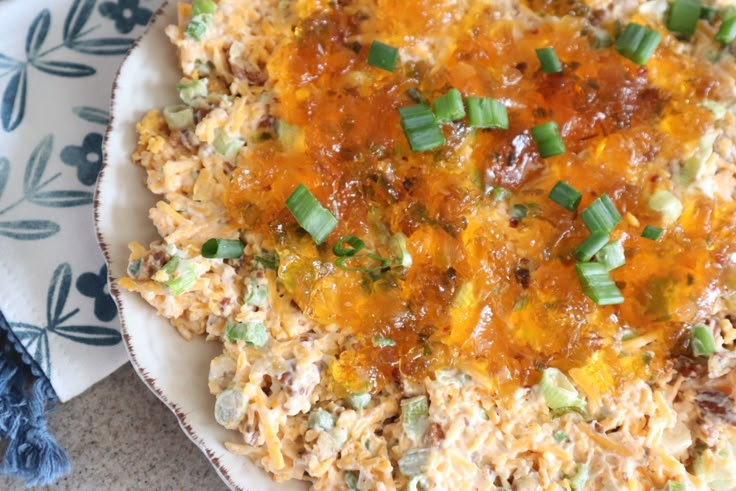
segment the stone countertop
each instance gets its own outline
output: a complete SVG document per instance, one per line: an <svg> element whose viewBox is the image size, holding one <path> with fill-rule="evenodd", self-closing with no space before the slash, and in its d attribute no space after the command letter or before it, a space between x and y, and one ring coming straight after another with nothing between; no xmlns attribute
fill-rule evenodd
<svg viewBox="0 0 736 491"><path fill-rule="evenodd" d="M72 463L72 472L55 485L36 489L87 491L110 490L187 490L226 491L227 489L205 457L180 429L175 417L147 388L134 372L129 363L81 395L55 409L49 416L49 428L66 450ZM0 480L0 490L26 490L24 482L3 476Z"/></svg>

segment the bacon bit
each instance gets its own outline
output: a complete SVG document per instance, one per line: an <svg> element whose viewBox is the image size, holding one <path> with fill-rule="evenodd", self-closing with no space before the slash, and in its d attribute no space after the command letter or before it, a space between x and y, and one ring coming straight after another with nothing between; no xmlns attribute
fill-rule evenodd
<svg viewBox="0 0 736 491"><path fill-rule="evenodd" d="M445 438L445 434L440 424L436 423L433 423L429 426L427 434L427 438L429 442L432 446L438 446Z"/></svg>
<svg viewBox="0 0 736 491"><path fill-rule="evenodd" d="M733 426L736 426L736 410L734 410L734 400L723 392L715 390L706 390L698 393L695 399L703 417L711 416L719 419Z"/></svg>

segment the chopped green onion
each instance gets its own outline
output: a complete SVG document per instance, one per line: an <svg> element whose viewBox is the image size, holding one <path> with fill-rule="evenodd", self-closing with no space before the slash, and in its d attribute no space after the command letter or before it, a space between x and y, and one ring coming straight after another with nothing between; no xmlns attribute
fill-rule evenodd
<svg viewBox="0 0 736 491"><path fill-rule="evenodd" d="M422 395L407 399L401 400L402 426L405 433L413 442L418 443L423 437L429 425L428 412L428 401L426 396Z"/></svg>
<svg viewBox="0 0 736 491"><path fill-rule="evenodd" d="M215 403L214 415L217 423L228 429L235 429L246 414L248 400L245 396L242 391L235 389L227 389L217 395Z"/></svg>
<svg viewBox="0 0 736 491"><path fill-rule="evenodd" d="M528 207L523 204L514 204L509 212L510 218L514 220L520 220L528 216Z"/></svg>
<svg viewBox="0 0 736 491"><path fill-rule="evenodd" d="M398 266L408 268L413 264L413 259L408 249L406 236L400 232L393 235L389 240L389 245L395 257L395 261Z"/></svg>
<svg viewBox="0 0 736 491"><path fill-rule="evenodd" d="M640 65L645 65L656 49L661 40L661 36L657 31L645 26L634 23L629 23L617 41L615 47L618 52L630 60Z"/></svg>
<svg viewBox="0 0 736 491"><path fill-rule="evenodd" d="M226 159L231 160L235 159L242 148L245 144L245 141L239 138L230 136L226 131L219 127L215 132L215 138L213 145L217 153Z"/></svg>
<svg viewBox="0 0 736 491"><path fill-rule="evenodd" d="M574 491L579 491L583 489L585 485L589 478L589 470L588 465L583 463L584 464L577 464L575 472L569 479L571 489Z"/></svg>
<svg viewBox="0 0 736 491"><path fill-rule="evenodd" d="M589 42L593 48L600 49L609 47L613 44L611 36L606 30L599 28L595 27L591 27L589 33Z"/></svg>
<svg viewBox="0 0 736 491"><path fill-rule="evenodd" d="M409 106L398 108L401 119L401 125L403 129L411 148L415 152L420 152L436 148L445 144L445 138L437 123L435 116L427 105L421 104L417 105Z"/></svg>
<svg viewBox="0 0 736 491"><path fill-rule="evenodd" d="M192 5L192 16L196 16L202 14L214 14L217 9L217 4L212 0L193 0Z"/></svg>
<svg viewBox="0 0 736 491"><path fill-rule="evenodd" d="M367 60L368 64L390 72L394 72L398 60L399 52L397 48L374 40L371 44L369 51Z"/></svg>
<svg viewBox="0 0 736 491"><path fill-rule="evenodd" d="M244 342L247 346L259 348L264 347L268 340L268 334L265 325L259 322L253 322L239 323L228 321L225 327L225 340L229 342L234 342L239 340Z"/></svg>
<svg viewBox="0 0 736 491"><path fill-rule="evenodd" d="M667 225L669 225L677 221L683 210L683 206L679 199L670 192L666 190L660 190L651 196L648 203L649 208L660 213L661 213L663 222Z"/></svg>
<svg viewBox="0 0 736 491"><path fill-rule="evenodd" d="M344 480L345 484L350 491L355 491L359 490L358 484L359 478L359 473L355 471L346 471L344 474Z"/></svg>
<svg viewBox="0 0 736 491"><path fill-rule="evenodd" d="M573 252L573 256L581 262L589 262L609 241L609 235L604 231L599 231L595 232L592 232L586 240Z"/></svg>
<svg viewBox="0 0 736 491"><path fill-rule="evenodd" d="M619 240L604 246L596 255L597 261L605 267L608 272L624 265L626 261L622 242Z"/></svg>
<svg viewBox="0 0 736 491"><path fill-rule="evenodd" d="M691 334L691 343L692 351L694 356L709 356L715 354L715 342L712 330L706 326L701 324L697 324L693 326Z"/></svg>
<svg viewBox="0 0 736 491"><path fill-rule="evenodd" d="M706 20L707 22L712 23L715 21L720 11L721 10L715 7L705 6L701 6L701 10L699 15L700 19Z"/></svg>
<svg viewBox="0 0 736 491"><path fill-rule="evenodd" d="M308 421L308 428L323 431L331 431L335 427L336 419L332 414L320 408L318 408L309 414Z"/></svg>
<svg viewBox="0 0 736 491"><path fill-rule="evenodd" d="M604 265L600 263L577 263L575 266L576 272L584 293L598 305L611 305L623 303L624 299L620 291L609 275L608 271Z"/></svg>
<svg viewBox="0 0 736 491"><path fill-rule="evenodd" d="M340 257L335 261L335 265L344 270L354 272L363 272L378 271L390 267L390 260L382 257L374 253L364 253L351 256L344 256ZM349 261L356 261L360 264L364 264L360 266L351 266L345 263ZM374 264L369 263L365 265L364 259L370 260Z"/></svg>
<svg viewBox="0 0 736 491"><path fill-rule="evenodd" d="M202 245L201 252L202 256L206 258L239 258L242 256L244 249L243 243L239 240L232 240L212 238L208 240Z"/></svg>
<svg viewBox="0 0 736 491"><path fill-rule="evenodd" d="M195 126L194 125L194 113L192 108L184 105L175 105L171 106L166 106L163 110L163 116L169 128L173 130L181 130Z"/></svg>
<svg viewBox="0 0 736 491"><path fill-rule="evenodd" d="M719 120L723 118L727 113L727 109L721 104L715 101L706 99L701 104L708 109L713 115L715 120Z"/></svg>
<svg viewBox="0 0 736 491"><path fill-rule="evenodd" d="M375 335L372 339L373 346L380 348L396 346L396 342L389 338L377 335Z"/></svg>
<svg viewBox="0 0 736 491"><path fill-rule="evenodd" d="M491 194L494 201L500 201L504 200L513 196L513 193L507 189L498 186L494 186L491 191Z"/></svg>
<svg viewBox="0 0 736 491"><path fill-rule="evenodd" d="M536 49L536 53L541 65L542 69L545 73L561 73L563 69L562 65L556 54L553 47L546 47L544 48Z"/></svg>
<svg viewBox="0 0 736 491"><path fill-rule="evenodd" d="M429 448L424 448L420 449L414 449L408 450L398 462L400 472L407 477L411 477L419 475L422 473L429 460L431 452Z"/></svg>
<svg viewBox="0 0 736 491"><path fill-rule="evenodd" d="M255 256L254 259L255 264L265 269L278 270L279 266L279 259L278 255L274 253L275 254L266 254Z"/></svg>
<svg viewBox="0 0 736 491"><path fill-rule="evenodd" d="M327 236L332 232L337 225L337 220L332 213L320 204L320 203L304 184L299 184L295 190L286 201L286 205L301 227L309 233L317 244L322 243Z"/></svg>
<svg viewBox="0 0 736 491"><path fill-rule="evenodd" d="M262 307L266 305L269 293L268 285L259 283L255 280L253 280L247 284L246 289L245 302L250 305L258 307Z"/></svg>
<svg viewBox="0 0 736 491"><path fill-rule="evenodd" d="M186 35L198 41L202 39L213 19L214 13L217 9L217 4L211 0L194 0L192 4L192 9L191 18L185 30Z"/></svg>
<svg viewBox="0 0 736 491"><path fill-rule="evenodd" d="M675 481L669 480L666 484L664 490L665 491L687 491L687 490L686 486L680 483Z"/></svg>
<svg viewBox="0 0 736 491"><path fill-rule="evenodd" d="M506 106L499 101L488 97L467 97L468 115L469 124L471 128L509 129L509 121Z"/></svg>
<svg viewBox="0 0 736 491"><path fill-rule="evenodd" d="M553 410L564 408L575 407L582 409L586 407L586 402L579 394L577 390L563 373L559 369L552 367L544 368L539 384L540 391L545 400L546 405Z"/></svg>
<svg viewBox="0 0 736 491"><path fill-rule="evenodd" d="M560 180L555 185L550 192L548 196L552 201L569 211L575 211L578 207L582 198L582 194L564 181Z"/></svg>
<svg viewBox="0 0 736 491"><path fill-rule="evenodd" d="M370 393L357 393L349 396L346 400L347 405L353 409L358 410L365 409L369 404L371 400L371 396Z"/></svg>
<svg viewBox="0 0 736 491"><path fill-rule="evenodd" d="M667 27L670 31L688 36L692 36L695 33L697 22L700 18L702 7L701 1L695 0L675 0L670 4L669 14L667 20Z"/></svg>
<svg viewBox="0 0 736 491"><path fill-rule="evenodd" d="M515 303L512 309L512 312L517 312L522 310L526 308L528 304L529 301L527 296L521 296Z"/></svg>
<svg viewBox="0 0 736 491"><path fill-rule="evenodd" d="M174 256L165 264L164 264L159 272L165 273L163 278L157 277L156 279L164 283L168 292L175 296L177 296L185 292L197 281L198 277L194 264L189 261L182 261L178 256Z"/></svg>
<svg viewBox="0 0 736 491"><path fill-rule="evenodd" d="M662 235L664 231L662 228L650 225L646 225L641 234L642 237L650 240L657 241Z"/></svg>
<svg viewBox="0 0 736 491"><path fill-rule="evenodd" d="M448 92L434 101L434 111L437 121L441 123L445 123L458 120L464 118L466 114L462 99L461 93L455 88L451 88Z"/></svg>
<svg viewBox="0 0 736 491"><path fill-rule="evenodd" d="M365 247L365 242L359 238L354 236L345 236L338 241L333 247L333 251L336 256L343 257L352 257ZM351 247L345 247L346 244Z"/></svg>
<svg viewBox="0 0 736 491"><path fill-rule="evenodd" d="M128 265L127 272L129 276L135 278L137 277L141 267L142 263L142 259L139 259L134 261L130 261Z"/></svg>
<svg viewBox="0 0 736 491"><path fill-rule="evenodd" d="M615 206L606 193L594 201L585 209L580 214L581 218L588 229L592 232L605 231L603 232L610 233L616 225L620 222L622 218Z"/></svg>
<svg viewBox="0 0 736 491"><path fill-rule="evenodd" d="M730 44L736 37L736 16L732 13L729 17L724 18L719 29L714 38L717 41L723 44Z"/></svg>
<svg viewBox="0 0 736 491"><path fill-rule="evenodd" d="M568 439L568 436L566 432L560 429L554 432L553 436L556 441L561 443Z"/></svg>
<svg viewBox="0 0 736 491"><path fill-rule="evenodd" d="M541 157L546 158L563 154L566 150L564 142L560 134L559 126L553 121L534 126L531 130L532 137L536 144Z"/></svg>
<svg viewBox="0 0 736 491"><path fill-rule="evenodd" d="M180 99L186 104L191 106L197 101L206 98L208 94L208 79L189 80L185 78L180 81L177 87Z"/></svg>

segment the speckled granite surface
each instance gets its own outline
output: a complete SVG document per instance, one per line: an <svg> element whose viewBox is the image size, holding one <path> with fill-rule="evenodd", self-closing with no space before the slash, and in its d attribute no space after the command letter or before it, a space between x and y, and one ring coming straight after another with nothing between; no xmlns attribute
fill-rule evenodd
<svg viewBox="0 0 736 491"><path fill-rule="evenodd" d="M41 489L56 490L92 491L105 490L202 490L223 491L227 489L203 455L190 441L180 429L174 416L141 382L130 365L127 364L80 396L59 407L49 417L49 426L63 447L67 450L73 466L72 473L53 486ZM22 482L0 476L0 490L26 490Z"/></svg>

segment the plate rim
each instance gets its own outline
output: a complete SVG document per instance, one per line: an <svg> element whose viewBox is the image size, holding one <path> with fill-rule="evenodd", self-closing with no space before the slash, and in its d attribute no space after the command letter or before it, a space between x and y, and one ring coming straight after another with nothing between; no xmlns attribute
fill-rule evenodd
<svg viewBox="0 0 736 491"><path fill-rule="evenodd" d="M97 243L104 257L107 270L107 279L108 287L118 309L123 344L134 371L146 386L175 416L180 427L190 440L206 457L222 481L233 491L245 491L233 479L226 467L198 434L187 420L187 416L176 403L170 400L156 384L156 379L148 375L146 369L140 365L137 359L126 323L121 293L113 276L111 265L110 248L100 227L100 211L101 203L100 194L101 184L105 176L105 172L108 166L108 145L110 136L116 124L114 111L117 96L120 89L119 80L122 70L135 50L139 49L141 41L158 27L158 23L169 7L175 0L164 0L161 5L152 16L144 31L133 43L123 58L114 75L109 106L110 118L103 137L101 166L96 180L93 206L94 216L94 226Z"/></svg>

